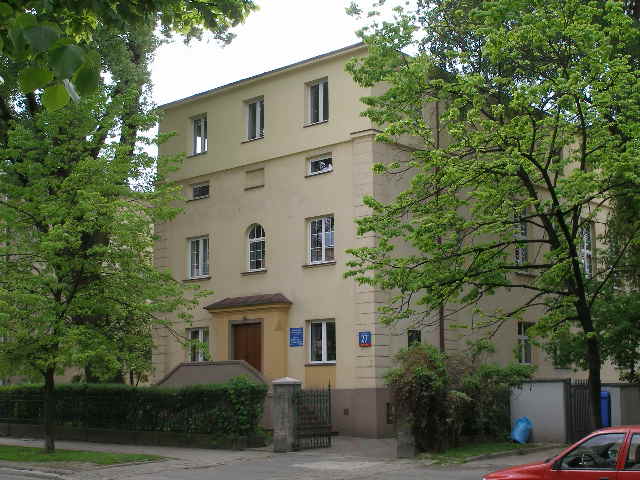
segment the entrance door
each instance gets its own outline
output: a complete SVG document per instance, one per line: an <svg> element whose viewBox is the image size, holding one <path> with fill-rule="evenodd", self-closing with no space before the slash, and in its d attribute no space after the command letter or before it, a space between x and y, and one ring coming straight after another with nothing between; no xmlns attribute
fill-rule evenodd
<svg viewBox="0 0 640 480"><path fill-rule="evenodd" d="M233 325L234 359L239 360L244 360L259 371L261 371L262 350L261 339L261 324L257 323L253 324Z"/></svg>

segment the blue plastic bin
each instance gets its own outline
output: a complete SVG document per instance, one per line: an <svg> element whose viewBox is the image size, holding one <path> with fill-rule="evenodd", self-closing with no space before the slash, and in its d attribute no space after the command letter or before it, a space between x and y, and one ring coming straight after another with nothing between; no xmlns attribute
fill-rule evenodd
<svg viewBox="0 0 640 480"><path fill-rule="evenodd" d="M610 393L607 391L601 391L600 394L601 421L603 427L611 427L611 402Z"/></svg>

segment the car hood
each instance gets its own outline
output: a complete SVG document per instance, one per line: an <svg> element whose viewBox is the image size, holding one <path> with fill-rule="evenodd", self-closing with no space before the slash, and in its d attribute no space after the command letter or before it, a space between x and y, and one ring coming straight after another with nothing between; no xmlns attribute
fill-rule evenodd
<svg viewBox="0 0 640 480"><path fill-rule="evenodd" d="M511 467L499 470L483 477L487 480L497 480L525 478L539 478L536 476L539 472L539 477L542 480L548 463L543 462L538 462Z"/></svg>

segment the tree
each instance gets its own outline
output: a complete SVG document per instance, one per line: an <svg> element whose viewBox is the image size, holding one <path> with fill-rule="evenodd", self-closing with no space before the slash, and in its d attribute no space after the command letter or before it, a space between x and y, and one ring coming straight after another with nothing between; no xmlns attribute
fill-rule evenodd
<svg viewBox="0 0 640 480"><path fill-rule="evenodd" d="M0 88L0 100L5 109L5 129L0 131L0 328L0 367L7 373L39 374L44 381L45 444L47 451L54 451L55 374L67 367L92 365L95 375L109 376L126 368L146 368L150 330L155 324L172 328L162 312L178 312L180 318L188 318L188 310L197 304L197 293L190 293L167 272L152 267L153 223L169 219L178 212L178 189L163 176L175 165L176 157L157 160L145 153L143 133L157 122L149 101L149 62L156 43L153 23L125 33L105 28L94 34L109 79L95 93L61 110L41 109L42 95L24 95L19 88L19 65L3 57L2 74L7 80Z"/></svg>
<svg viewBox="0 0 640 480"><path fill-rule="evenodd" d="M229 29L243 21L249 13L257 8L253 0L145 0L133 2L117 0L86 2L78 2L74 0L9 0L0 3L0 54L19 63L19 86L25 94L44 88L43 104L50 108L59 108L67 103L70 95L77 100L78 94L85 95L93 92L99 83L100 59L95 47L95 36L103 27L125 32L159 22L163 32L168 35L173 32L185 35L187 39L200 36L204 30L211 32L215 38L227 43L234 37Z"/></svg>
<svg viewBox="0 0 640 480"><path fill-rule="evenodd" d="M603 337L594 323L594 308L609 288L630 245L638 240L638 229L628 229L631 241L619 246L618 255L610 262L601 261L606 254L595 249L596 241L605 247L603 235L617 198L637 198L639 190L640 76L634 57L627 54L637 45L638 29L619 2L564 0L437 0L418 3L414 10L396 9L393 22L372 21L360 34L369 47L369 56L353 62L349 68L357 82L367 87L383 81L389 87L383 95L363 99L368 109L363 113L383 128L380 141L397 142L402 134L420 140L407 163L376 164L377 173L412 172L411 186L388 204L366 197L372 214L358 221L360 235L372 231L378 236L376 247L353 249L350 273L356 280L398 292L383 311L385 322L420 316L449 303L484 313L484 325L489 333L531 311L543 309L533 332L553 338L578 331L584 339L580 352L589 373L593 427L600 425L599 400ZM512 311L490 306L482 300L501 290L523 300ZM403 256L394 251L398 240L409 244L415 253Z"/></svg>

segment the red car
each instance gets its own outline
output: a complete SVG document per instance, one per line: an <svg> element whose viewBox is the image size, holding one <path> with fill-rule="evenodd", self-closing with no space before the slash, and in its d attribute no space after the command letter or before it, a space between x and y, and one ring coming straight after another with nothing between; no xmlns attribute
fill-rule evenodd
<svg viewBox="0 0 640 480"><path fill-rule="evenodd" d="M601 429L594 432L554 457L543 462L524 465L505 469L486 475L482 480L636 480L640 480L640 426L621 426Z"/></svg>

